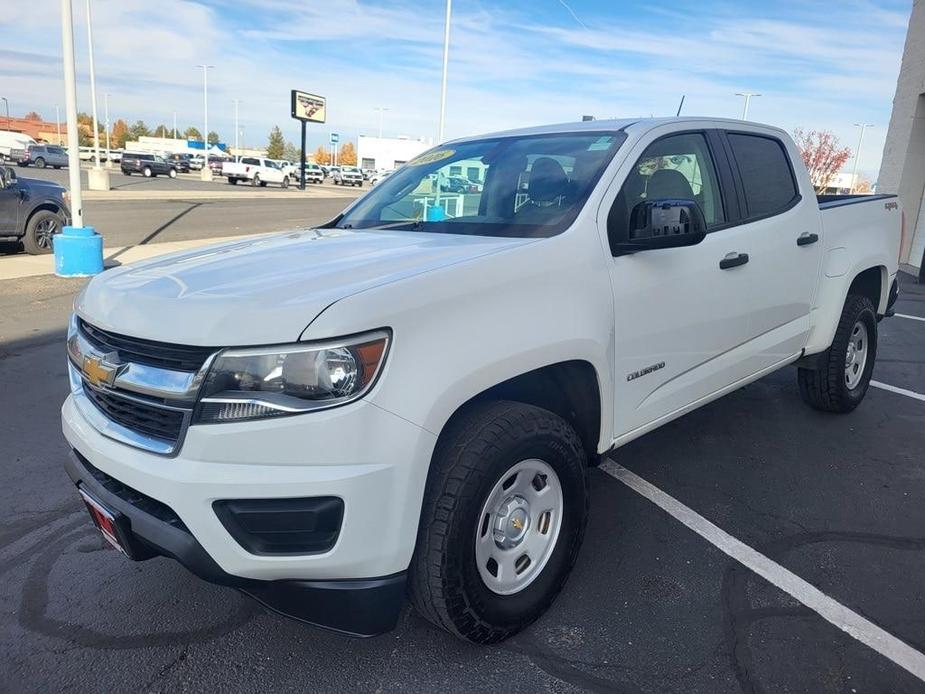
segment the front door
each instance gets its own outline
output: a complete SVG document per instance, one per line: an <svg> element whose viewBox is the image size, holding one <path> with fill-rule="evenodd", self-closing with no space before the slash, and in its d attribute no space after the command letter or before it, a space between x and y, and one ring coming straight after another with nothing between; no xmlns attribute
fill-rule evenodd
<svg viewBox="0 0 925 694"><path fill-rule="evenodd" d="M10 179L4 170L0 179L0 236L18 235L18 216L20 212L20 193L18 185L15 181Z"/></svg>
<svg viewBox="0 0 925 694"><path fill-rule="evenodd" d="M706 132L668 134L636 148L642 152L630 156L634 162L608 214L608 231L627 223L636 203L660 199L692 199L701 207L709 230L704 240L695 246L644 251L613 258L611 267L615 312L615 436L619 441L749 375L738 355L749 338L749 314L754 278L748 259L753 252L751 235L745 227L729 225L729 197L724 194L716 153ZM721 173L728 181L728 170Z"/></svg>

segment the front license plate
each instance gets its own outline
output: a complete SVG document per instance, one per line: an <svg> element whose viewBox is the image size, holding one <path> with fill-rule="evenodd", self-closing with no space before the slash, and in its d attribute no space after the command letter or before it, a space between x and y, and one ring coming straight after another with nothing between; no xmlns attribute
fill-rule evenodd
<svg viewBox="0 0 925 694"><path fill-rule="evenodd" d="M81 489L77 488L89 512L95 526L99 529L103 536L111 545L128 557L128 553L119 538L115 513L109 510Z"/></svg>

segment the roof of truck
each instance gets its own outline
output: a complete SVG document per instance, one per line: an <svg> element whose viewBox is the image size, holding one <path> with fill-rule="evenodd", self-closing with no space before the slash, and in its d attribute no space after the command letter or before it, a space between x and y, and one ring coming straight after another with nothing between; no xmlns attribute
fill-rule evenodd
<svg viewBox="0 0 925 694"><path fill-rule="evenodd" d="M682 117L614 119L572 122L535 126L464 137L455 139L449 142L462 142L497 137L523 136L545 134L628 130L637 128L647 130L662 124L682 123L686 122L695 123L702 123L706 121L720 125L733 125L741 127L743 124L783 132L777 127L755 122L725 118L688 116Z"/></svg>

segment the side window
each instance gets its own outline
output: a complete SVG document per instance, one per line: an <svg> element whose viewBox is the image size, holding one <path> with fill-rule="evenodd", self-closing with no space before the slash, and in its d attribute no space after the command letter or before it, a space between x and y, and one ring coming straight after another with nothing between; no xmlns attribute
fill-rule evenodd
<svg viewBox="0 0 925 694"><path fill-rule="evenodd" d="M703 212L708 229L723 223L726 219L717 174L705 136L701 133L684 133L661 138L647 147L628 175L615 201L608 220L608 228L620 238L629 239L629 221L634 207L642 202L661 199L682 199L695 201Z"/></svg>
<svg viewBox="0 0 925 694"><path fill-rule="evenodd" d="M249 165L257 165L258 163L258 159L246 157L241 160L241 163Z"/></svg>
<svg viewBox="0 0 925 694"><path fill-rule="evenodd" d="M747 217L751 218L771 215L782 211L794 201L798 194L798 189L794 179L788 156L781 142L773 138L739 133L728 133L727 137L733 152L744 190L747 209Z"/></svg>

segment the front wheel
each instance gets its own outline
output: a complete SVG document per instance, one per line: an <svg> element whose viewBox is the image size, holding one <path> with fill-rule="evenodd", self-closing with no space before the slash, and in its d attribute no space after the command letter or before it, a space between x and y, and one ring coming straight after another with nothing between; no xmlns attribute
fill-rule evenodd
<svg viewBox="0 0 925 694"><path fill-rule="evenodd" d="M169 178L173 179L177 177L177 173L176 169L172 168L170 168L168 174Z"/></svg>
<svg viewBox="0 0 925 694"><path fill-rule="evenodd" d="M877 347L877 328L876 311L870 299L859 295L848 295L831 347L815 369L798 368L798 380L801 397L805 403L818 410L841 413L851 412L860 404L867 392L875 363Z"/></svg>
<svg viewBox="0 0 925 694"><path fill-rule="evenodd" d="M24 249L28 254L35 255L52 253L54 237L62 230L62 221L58 214L49 210L40 210L31 217L27 225L25 235L22 240Z"/></svg>
<svg viewBox="0 0 925 694"><path fill-rule="evenodd" d="M521 403L501 401L475 405L449 425L435 451L423 503L416 550L412 560L410 590L415 607L429 621L468 641L485 644L498 642L522 630L545 612L562 588L576 560L585 530L588 508L587 460L579 437L567 422L552 412Z"/></svg>

